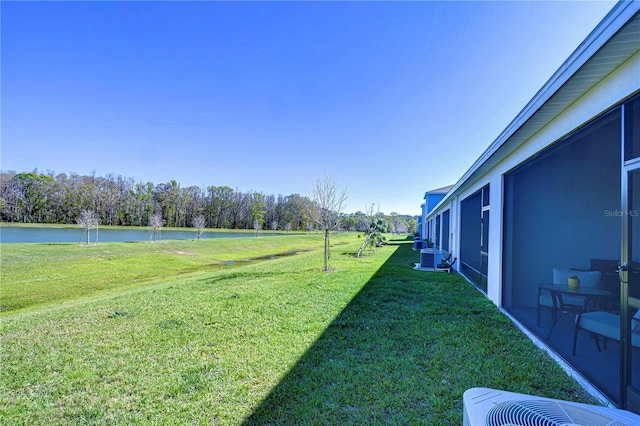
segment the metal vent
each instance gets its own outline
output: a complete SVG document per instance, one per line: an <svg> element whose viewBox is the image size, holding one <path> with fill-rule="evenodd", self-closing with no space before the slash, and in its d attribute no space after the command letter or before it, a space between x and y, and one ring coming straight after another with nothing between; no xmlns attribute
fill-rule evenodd
<svg viewBox="0 0 640 426"><path fill-rule="evenodd" d="M434 252L421 252L420 260L420 264L422 268L434 268L435 261L434 258Z"/></svg>
<svg viewBox="0 0 640 426"><path fill-rule="evenodd" d="M561 402L541 400L522 400L520 401L507 401L495 405L487 412L486 425L491 426L626 426L626 423L622 423L612 418L589 409Z"/></svg>

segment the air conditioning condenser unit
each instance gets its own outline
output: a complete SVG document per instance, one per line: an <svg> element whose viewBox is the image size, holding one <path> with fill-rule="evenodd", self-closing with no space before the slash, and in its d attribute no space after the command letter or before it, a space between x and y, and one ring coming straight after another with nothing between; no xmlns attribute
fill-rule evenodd
<svg viewBox="0 0 640 426"><path fill-rule="evenodd" d="M625 426L640 425L640 416L625 410L571 402L486 388L471 388L464 393L463 400L464 411L463 420L463 426L619 426Z"/></svg>
<svg viewBox="0 0 640 426"><path fill-rule="evenodd" d="M443 255L443 251L431 248L425 248L420 251L420 268L424 268L435 269L442 263Z"/></svg>

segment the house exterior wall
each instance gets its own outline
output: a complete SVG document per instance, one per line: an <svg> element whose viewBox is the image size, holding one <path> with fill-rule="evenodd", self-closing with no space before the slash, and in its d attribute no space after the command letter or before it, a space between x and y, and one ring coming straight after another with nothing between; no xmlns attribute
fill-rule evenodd
<svg viewBox="0 0 640 426"><path fill-rule="evenodd" d="M451 243L451 252L459 258L460 240L460 225L459 208L460 202L486 185L490 185L490 207L491 219L489 231L489 253L487 297L500 307L502 303L502 288L503 212L504 174L581 127L640 91L640 51L622 64L550 121L532 137L527 140L492 167L477 176L472 175L465 181L458 184L458 189L446 199L440 202L428 215L426 219L431 220L437 215L450 208L451 232L453 236Z"/></svg>
<svg viewBox="0 0 640 426"><path fill-rule="evenodd" d="M575 318L567 315L550 328L548 316L540 322L539 285L553 281L553 268L578 268L593 269L594 260L618 263L625 255L631 234L625 230L622 220L607 216L608 209L627 211L621 203L628 203L625 169L621 147L623 141L638 137L634 129L625 136L624 117L637 117L640 93L640 2L619 2L591 34L462 177L440 203L427 214L426 220L431 221L446 210L450 211L450 253L460 259L461 253L477 264L474 244L480 246L481 236L475 216L478 206L477 191L489 187L489 219L487 261L482 263L483 272L479 275L473 266L456 262L455 268L469 279L536 341L556 354L568 371L572 371L594 384L596 392L623 408L640 406L637 395L628 396L626 386L640 383L640 359L635 351L624 360L624 345L613 345L607 351L597 352L586 338L578 342L578 354L571 345ZM626 309L625 285L620 285L615 268L611 268L614 280L604 303Z"/></svg>
<svg viewBox="0 0 640 426"><path fill-rule="evenodd" d="M437 206L439 202L444 198L446 194L442 193L427 193L426 197L427 211L427 212L430 211Z"/></svg>

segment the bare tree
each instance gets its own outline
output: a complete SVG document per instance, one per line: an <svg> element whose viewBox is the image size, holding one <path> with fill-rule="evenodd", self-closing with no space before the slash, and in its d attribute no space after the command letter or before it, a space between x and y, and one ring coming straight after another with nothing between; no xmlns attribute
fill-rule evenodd
<svg viewBox="0 0 640 426"><path fill-rule="evenodd" d="M86 244L89 245L90 241L90 231L95 228L96 230L96 243L97 241L97 237L99 220L97 215L94 211L90 210L83 210L80 216L77 220L78 224L83 227L84 230L83 237L86 233Z"/></svg>
<svg viewBox="0 0 640 426"><path fill-rule="evenodd" d="M323 271L330 271L329 263L330 255L329 232L334 229L339 225L340 214L347 198L346 189L339 191L334 181L327 177L322 180L318 180L313 190L313 202L310 213L312 219L319 227L323 231L324 237L324 266Z"/></svg>
<svg viewBox="0 0 640 426"><path fill-rule="evenodd" d="M276 220L272 220L274 221L271 221L271 229L272 231L276 231L278 228L278 222Z"/></svg>
<svg viewBox="0 0 640 426"><path fill-rule="evenodd" d="M406 233L406 222L404 218L399 215L395 212L391 212L393 213L390 213L391 218L390 229L392 233Z"/></svg>
<svg viewBox="0 0 640 426"><path fill-rule="evenodd" d="M162 218L162 215L158 213L154 213L156 214L151 215L149 221L149 225L152 229L152 233L151 237L155 243L156 240L156 235L160 233L161 229L164 224L164 222Z"/></svg>
<svg viewBox="0 0 640 426"><path fill-rule="evenodd" d="M253 222L253 230L254 228L256 235L254 236L258 237L258 232L261 228L260 220L259 219L255 219Z"/></svg>
<svg viewBox="0 0 640 426"><path fill-rule="evenodd" d="M198 216L194 217L192 221L192 226L197 229L197 235L196 240L199 241L205 227L206 227L206 223L205 218L202 214Z"/></svg>
<svg viewBox="0 0 640 426"><path fill-rule="evenodd" d="M285 230L287 233L291 230L292 226L291 222L287 222L285 225Z"/></svg>

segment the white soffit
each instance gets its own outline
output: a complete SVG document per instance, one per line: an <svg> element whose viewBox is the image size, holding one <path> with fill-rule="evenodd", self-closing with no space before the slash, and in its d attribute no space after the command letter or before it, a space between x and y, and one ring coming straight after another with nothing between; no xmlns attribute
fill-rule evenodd
<svg viewBox="0 0 640 426"><path fill-rule="evenodd" d="M472 176L480 176L494 166L541 129L623 63L640 51L640 1L619 1L609 13L517 116L462 177L445 198L433 210L434 212L453 195L473 183Z"/></svg>
<svg viewBox="0 0 640 426"><path fill-rule="evenodd" d="M593 56L586 61L582 67L537 110L533 116L508 139L504 145L515 148L552 120L610 73L640 50L640 15L636 14L631 20Z"/></svg>

